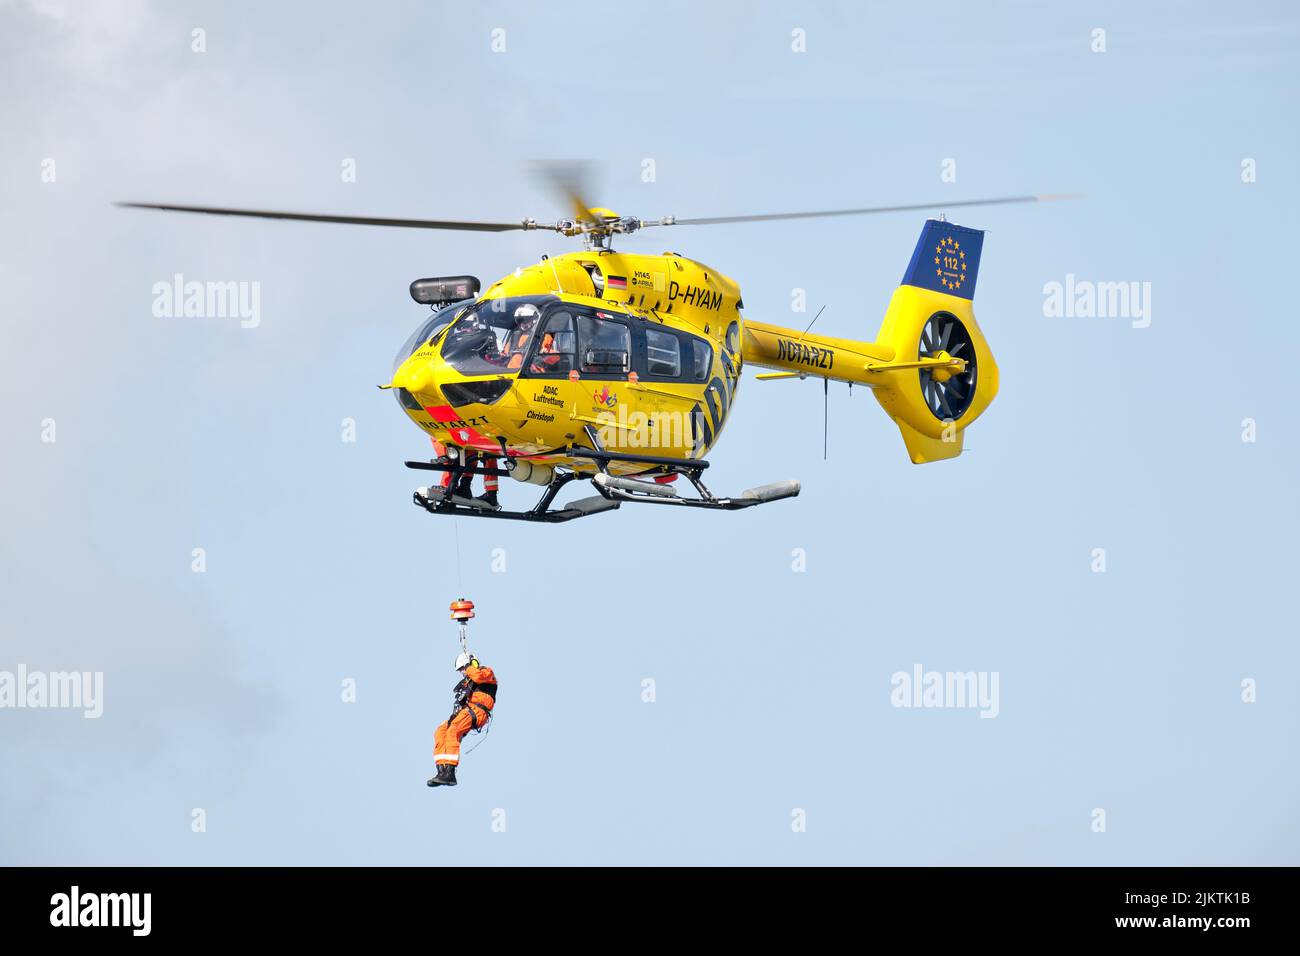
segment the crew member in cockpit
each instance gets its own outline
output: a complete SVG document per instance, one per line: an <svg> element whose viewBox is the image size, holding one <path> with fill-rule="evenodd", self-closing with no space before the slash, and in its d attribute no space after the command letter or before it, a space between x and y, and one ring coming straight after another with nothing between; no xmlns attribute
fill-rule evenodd
<svg viewBox="0 0 1300 956"><path fill-rule="evenodd" d="M505 359L506 369L513 371L520 370L529 347L533 339L537 321L537 310L535 306L527 305L519 308L516 312L516 325L506 340Z"/></svg>

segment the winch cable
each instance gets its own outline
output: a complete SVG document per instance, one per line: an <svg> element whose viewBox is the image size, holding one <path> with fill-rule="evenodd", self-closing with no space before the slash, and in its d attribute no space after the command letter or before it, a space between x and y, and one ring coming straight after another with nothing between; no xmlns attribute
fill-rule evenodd
<svg viewBox="0 0 1300 956"><path fill-rule="evenodd" d="M453 524L456 553L456 564L458 583L458 592L463 593L462 567L458 528L458 518L453 517ZM462 643L464 643L464 629L462 625Z"/></svg>

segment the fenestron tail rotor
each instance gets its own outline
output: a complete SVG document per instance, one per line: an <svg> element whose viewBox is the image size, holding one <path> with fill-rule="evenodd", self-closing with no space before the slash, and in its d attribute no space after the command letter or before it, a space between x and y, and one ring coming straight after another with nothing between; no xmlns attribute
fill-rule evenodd
<svg viewBox="0 0 1300 956"><path fill-rule="evenodd" d="M919 383L927 406L937 419L956 421L967 411L975 395L977 370L976 356L971 336L962 322L949 312L939 312L931 316L923 328L918 346L918 359L960 359L966 364L959 370L951 367L921 368L919 372Z"/></svg>

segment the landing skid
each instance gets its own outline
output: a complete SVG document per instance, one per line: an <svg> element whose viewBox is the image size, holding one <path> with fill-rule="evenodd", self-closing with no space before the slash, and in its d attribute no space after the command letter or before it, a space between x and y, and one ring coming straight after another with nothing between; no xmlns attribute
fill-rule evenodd
<svg viewBox="0 0 1300 956"><path fill-rule="evenodd" d="M698 498L677 496L676 489L669 485L599 473L592 480L602 495L615 502L625 501L720 510L739 510L761 504L797 496L801 492L799 482L792 480L781 481L746 490L736 497L715 497L698 478L687 475L698 494Z"/></svg>
<svg viewBox="0 0 1300 956"><path fill-rule="evenodd" d="M572 447L566 450L567 456L592 460L599 470L592 480L601 495L614 502L636 502L722 510L738 510L769 502L797 496L800 492L799 481L790 480L773 483L747 490L737 497L716 497L702 481L702 473L710 464L705 460L647 456L607 451L602 447L596 431L587 425L586 432L593 448ZM671 484L613 475L607 471L610 462L642 464L659 471L661 475L682 475L690 482L699 497L694 498L680 496Z"/></svg>
<svg viewBox="0 0 1300 956"><path fill-rule="evenodd" d="M552 509L551 505L561 488L580 476L575 473L567 473L558 476L547 486L541 498L533 508L527 511L515 511L492 508L482 501L448 494L441 489L429 489L425 495L418 490L412 495L414 503L432 514L447 514L469 517L556 523L618 509L619 502L599 495L570 502L562 508ZM453 468L439 467L436 463L406 462L407 467L452 472L452 487L461 474L510 474L505 469Z"/></svg>
<svg viewBox="0 0 1300 956"><path fill-rule="evenodd" d="M528 511L495 510L482 501L452 495L442 489L428 489L424 495L418 490L413 497L414 503L433 514L556 523L618 509L623 502L658 504L732 511L797 496L801 485L795 480L780 481L747 490L735 497L716 497L703 482L700 476L710 463L701 459L683 459L605 451L590 429L588 436L595 448L570 447L561 452L568 457L587 459L595 465L597 473L590 479L599 495L573 501L561 508L552 509L555 497L567 483L584 476L572 471L562 472L547 486L540 500ZM682 497L671 484L610 474L607 466L612 462L639 464L657 476L682 475L689 481L698 497ZM461 476L475 474L504 476L510 474L509 469L469 466L452 461L428 462L407 461L407 468L451 472L450 486L455 488Z"/></svg>

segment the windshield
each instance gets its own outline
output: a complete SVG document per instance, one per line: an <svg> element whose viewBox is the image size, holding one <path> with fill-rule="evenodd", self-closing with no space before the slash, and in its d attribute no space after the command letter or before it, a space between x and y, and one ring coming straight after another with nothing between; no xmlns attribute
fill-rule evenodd
<svg viewBox="0 0 1300 956"><path fill-rule="evenodd" d="M407 359L426 343L432 339L447 325L453 320L459 310L465 306L469 299L437 311L417 328L413 334L405 341L395 358L393 366L394 374Z"/></svg>
<svg viewBox="0 0 1300 956"><path fill-rule="evenodd" d="M441 353L448 364L463 375L497 374L520 371L536 332L544 297L517 297L486 300L461 312L442 342Z"/></svg>

